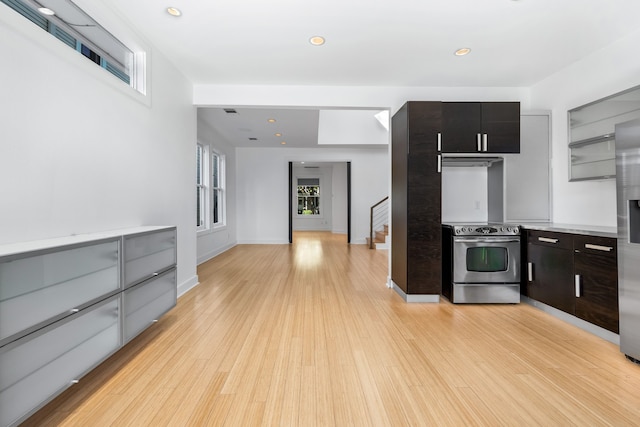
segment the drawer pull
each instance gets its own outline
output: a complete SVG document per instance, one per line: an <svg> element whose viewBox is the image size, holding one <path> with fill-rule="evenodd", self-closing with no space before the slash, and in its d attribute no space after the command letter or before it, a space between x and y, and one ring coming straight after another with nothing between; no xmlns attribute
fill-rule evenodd
<svg viewBox="0 0 640 427"><path fill-rule="evenodd" d="M152 276L155 277L159 275L159 274L160 273L154 272Z"/></svg>
<svg viewBox="0 0 640 427"><path fill-rule="evenodd" d="M542 242L551 243L555 244L556 243L558 242L558 239L551 238L539 237L538 236L538 240Z"/></svg>
<svg viewBox="0 0 640 427"><path fill-rule="evenodd" d="M75 313L79 312L79 309L75 308L70 310L71 313Z"/></svg>
<svg viewBox="0 0 640 427"><path fill-rule="evenodd" d="M604 246L592 244L585 244L585 248L590 249L601 251L609 252L613 250L613 247L608 246Z"/></svg>
<svg viewBox="0 0 640 427"><path fill-rule="evenodd" d="M78 384L79 382L79 380L75 379L73 380L72 381L71 379L70 384L75 385L73 384Z"/></svg>
<svg viewBox="0 0 640 427"><path fill-rule="evenodd" d="M581 297L580 275L576 274L575 277L575 296L579 298L580 297Z"/></svg>

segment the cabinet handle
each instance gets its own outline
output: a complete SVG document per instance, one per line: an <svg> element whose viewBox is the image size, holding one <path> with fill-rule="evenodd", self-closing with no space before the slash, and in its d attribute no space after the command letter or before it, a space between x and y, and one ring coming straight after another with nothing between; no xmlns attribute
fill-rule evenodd
<svg viewBox="0 0 640 427"><path fill-rule="evenodd" d="M78 384L79 382L79 380L75 379L73 380L72 381L71 379L70 384L75 385L73 384Z"/></svg>
<svg viewBox="0 0 640 427"><path fill-rule="evenodd" d="M442 169L442 156L439 154L437 157L437 172L440 173L441 173Z"/></svg>
<svg viewBox="0 0 640 427"><path fill-rule="evenodd" d="M483 134L482 139L483 147L483 151L486 152L488 151L488 134Z"/></svg>
<svg viewBox="0 0 640 427"><path fill-rule="evenodd" d="M554 244L558 242L558 239L548 238L542 237L538 237L538 240L542 242L551 243L553 243Z"/></svg>
<svg viewBox="0 0 640 427"><path fill-rule="evenodd" d="M70 310L71 313L75 313L79 312L79 309L75 308Z"/></svg>
<svg viewBox="0 0 640 427"><path fill-rule="evenodd" d="M613 247L597 245L593 244L585 244L585 248L590 249L602 251L609 252L613 250Z"/></svg>
<svg viewBox="0 0 640 427"><path fill-rule="evenodd" d="M441 145L441 134L439 131L437 134L437 151L440 152L442 151Z"/></svg>
<svg viewBox="0 0 640 427"><path fill-rule="evenodd" d="M575 277L575 296L577 297L581 297L581 285L580 287L581 278L579 274L576 274Z"/></svg>
<svg viewBox="0 0 640 427"><path fill-rule="evenodd" d="M478 152L482 151L482 136L479 132L477 135L477 150Z"/></svg>
<svg viewBox="0 0 640 427"><path fill-rule="evenodd" d="M528 262L527 268L528 274L528 280L529 282L533 282L533 264L532 262Z"/></svg>

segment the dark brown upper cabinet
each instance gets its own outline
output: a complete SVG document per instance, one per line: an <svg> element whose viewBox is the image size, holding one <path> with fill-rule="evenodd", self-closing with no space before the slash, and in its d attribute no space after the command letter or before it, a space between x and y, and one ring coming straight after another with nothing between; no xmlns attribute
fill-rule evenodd
<svg viewBox="0 0 640 427"><path fill-rule="evenodd" d="M520 102L443 102L442 107L442 152L449 153L520 153Z"/></svg>

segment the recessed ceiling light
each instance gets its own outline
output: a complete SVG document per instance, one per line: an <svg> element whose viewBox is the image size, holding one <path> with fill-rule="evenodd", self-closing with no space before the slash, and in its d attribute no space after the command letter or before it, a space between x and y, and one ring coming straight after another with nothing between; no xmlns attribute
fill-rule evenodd
<svg viewBox="0 0 640 427"><path fill-rule="evenodd" d="M287 144L284 140L283 142L282 140L281 145L286 145Z"/></svg>
<svg viewBox="0 0 640 427"><path fill-rule="evenodd" d="M276 121L275 119L271 118L270 117L267 121L270 123L275 123Z"/></svg>
<svg viewBox="0 0 640 427"><path fill-rule="evenodd" d="M178 17L182 15L182 12L177 8L173 7L169 7L166 9L167 13L168 13L173 16Z"/></svg>
<svg viewBox="0 0 640 427"><path fill-rule="evenodd" d="M310 43L315 46L320 46L324 44L325 42L325 41L324 37L320 36L314 36L309 39L309 41Z"/></svg>
<svg viewBox="0 0 640 427"><path fill-rule="evenodd" d="M277 137L281 137L283 135L280 133L275 133L276 138Z"/></svg>
<svg viewBox="0 0 640 427"><path fill-rule="evenodd" d="M41 7L37 9L39 13L40 13L44 15L51 16L55 15L55 12L51 9L45 7Z"/></svg>
<svg viewBox="0 0 640 427"><path fill-rule="evenodd" d="M457 56L463 56L469 54L471 50L470 48L461 48L457 50L456 49L455 54Z"/></svg>

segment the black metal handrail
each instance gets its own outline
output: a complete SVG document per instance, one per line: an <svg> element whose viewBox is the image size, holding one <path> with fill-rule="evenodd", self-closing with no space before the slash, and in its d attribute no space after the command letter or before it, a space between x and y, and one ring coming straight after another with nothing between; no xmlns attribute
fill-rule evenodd
<svg viewBox="0 0 640 427"><path fill-rule="evenodd" d="M376 228L373 224L383 224L387 221L388 215L388 211L385 204L385 209L380 209L376 210L379 206L386 202L390 198L387 196L375 204L370 208L370 225L369 248L372 249L375 247L374 242L374 232Z"/></svg>

